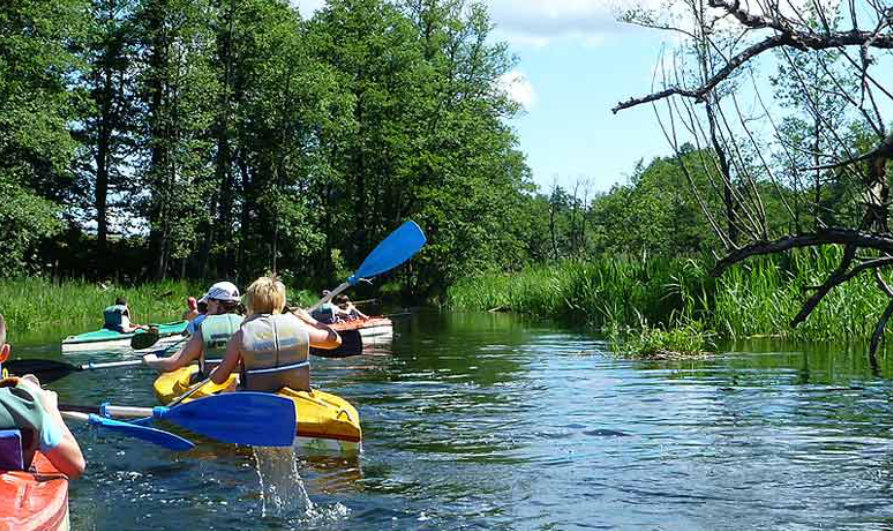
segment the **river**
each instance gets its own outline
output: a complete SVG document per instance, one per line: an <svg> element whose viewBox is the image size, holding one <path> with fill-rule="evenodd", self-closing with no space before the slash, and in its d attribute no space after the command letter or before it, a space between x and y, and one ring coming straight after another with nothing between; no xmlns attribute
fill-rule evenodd
<svg viewBox="0 0 893 531"><path fill-rule="evenodd" d="M697 529L887 527L893 525L893 434L890 429L891 366L883 359L878 376L871 371L860 349L786 347L768 342L727 348L713 359L679 362L647 362L616 359L605 352L608 345L592 336L506 315L421 313L398 321L392 355L335 360L313 359L313 385L349 399L359 409L364 433L363 453L357 457L297 457L297 473L313 508L265 506L253 450L204 442L194 450L181 454L74 425L88 460L88 472L71 486L72 529L239 529L554 529L601 528ZM154 405L151 370L137 369L74 374L52 385L64 403ZM20 357L60 357L57 337L46 343L14 347ZM105 361L118 356L65 356L68 362Z"/></svg>

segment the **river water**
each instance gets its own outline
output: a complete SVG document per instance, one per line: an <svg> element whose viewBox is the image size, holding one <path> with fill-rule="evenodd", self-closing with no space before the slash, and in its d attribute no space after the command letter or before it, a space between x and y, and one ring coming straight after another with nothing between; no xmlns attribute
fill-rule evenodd
<svg viewBox="0 0 893 531"><path fill-rule="evenodd" d="M893 367L883 359L879 371L871 371L860 350L756 344L731 347L713 359L682 362L646 362L615 359L606 353L607 345L591 336L505 315L423 313L397 322L392 354L339 360L314 359L313 385L349 399L359 410L364 431L363 453L356 457L298 455L288 499L271 502L258 475L258 459L251 449L204 442L191 452L177 453L75 426L88 460L88 473L70 488L73 529L555 529L602 528L691 529L893 527L893 419L890 414ZM152 371L137 369L75 374L52 385L64 403L154 405ZM60 357L56 340L51 344L15 347L21 357ZM119 358L95 356L66 356L71 363Z"/></svg>

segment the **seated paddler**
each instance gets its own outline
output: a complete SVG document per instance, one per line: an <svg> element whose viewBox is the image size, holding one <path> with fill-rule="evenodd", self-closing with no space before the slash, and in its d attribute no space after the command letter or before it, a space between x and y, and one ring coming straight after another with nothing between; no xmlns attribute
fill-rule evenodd
<svg viewBox="0 0 893 531"><path fill-rule="evenodd" d="M206 305L207 311L189 324L195 324L194 332L183 348L169 357L161 358L154 354L148 354L143 357L143 363L162 372L170 372L198 361L201 369L200 373L206 376L214 366L220 362L231 337L238 331L243 318L240 293L237 287L229 282L219 282L214 284L197 303Z"/></svg>
<svg viewBox="0 0 893 531"><path fill-rule="evenodd" d="M131 322L132 315L126 298L122 297L118 297L113 305L105 308L103 312L104 322L104 328L121 333L130 333L139 330L149 329L148 325L139 325Z"/></svg>
<svg viewBox="0 0 893 531"><path fill-rule="evenodd" d="M85 460L78 443L62 418L58 406L57 393L42 388L37 378L32 375L0 379L0 467L7 470L28 469L36 452L41 451L55 468L72 479L81 475L85 468ZM4 361L9 354L10 347L6 342L6 326L2 315L0 315L0 356Z"/></svg>
<svg viewBox="0 0 893 531"><path fill-rule="evenodd" d="M323 349L334 349L340 347L341 339L335 331L314 319L304 310L284 313L286 301L286 288L276 277L260 277L246 289L245 302L249 314L229 343L222 362L211 374L211 380L216 384L225 383L234 371L239 370L240 389L267 392L275 392L286 386L297 391L310 390L310 373L309 350L311 346Z"/></svg>

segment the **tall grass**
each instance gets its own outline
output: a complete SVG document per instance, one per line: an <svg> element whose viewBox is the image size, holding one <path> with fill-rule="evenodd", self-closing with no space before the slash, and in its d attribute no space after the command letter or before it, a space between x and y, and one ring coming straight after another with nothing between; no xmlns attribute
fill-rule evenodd
<svg viewBox="0 0 893 531"><path fill-rule="evenodd" d="M171 281L146 284L136 287L106 285L76 280L58 282L43 278L20 278L0 281L0 312L5 316L12 339L46 330L58 330L73 334L100 328L103 323L102 310L113 303L117 296L126 297L133 313L133 320L138 323L178 321L186 308L186 298L190 295L200 295L207 286Z"/></svg>
<svg viewBox="0 0 893 531"><path fill-rule="evenodd" d="M11 339L16 341L43 338L54 335L61 337L97 329L103 325L103 309L112 304L118 296L125 296L133 313L133 321L140 324L168 322L179 320L186 309L186 297L191 296L199 297L208 289L208 283L166 281L144 284L137 286L105 285L81 280L56 281L45 278L0 279L0 313L6 318ZM298 290L289 288L289 304L309 306L319 297L307 290Z"/></svg>
<svg viewBox="0 0 893 531"><path fill-rule="evenodd" d="M785 256L762 257L733 267L717 280L708 275L712 262L705 259L656 259L602 258L586 262L574 261L530 267L516 274L488 273L462 280L448 290L448 306L456 309L483 310L501 307L519 313L553 318L600 328L641 328L649 324L665 327L684 326L696 320L725 337L775 336L799 340L822 341L862 340L871 333L888 300L867 275L855 279L831 292L807 320L794 329L788 325L810 293L808 287L820 285L839 262L842 251L836 248L801 250Z"/></svg>

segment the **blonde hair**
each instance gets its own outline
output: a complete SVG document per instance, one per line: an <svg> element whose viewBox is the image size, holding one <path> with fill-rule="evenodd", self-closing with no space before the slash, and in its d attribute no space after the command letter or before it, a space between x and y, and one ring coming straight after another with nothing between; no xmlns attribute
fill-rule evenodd
<svg viewBox="0 0 893 531"><path fill-rule="evenodd" d="M245 303L250 314L280 314L285 307L286 299L286 289L283 283L275 275L261 277L257 279L249 285L245 293Z"/></svg>

